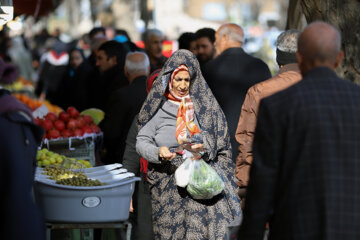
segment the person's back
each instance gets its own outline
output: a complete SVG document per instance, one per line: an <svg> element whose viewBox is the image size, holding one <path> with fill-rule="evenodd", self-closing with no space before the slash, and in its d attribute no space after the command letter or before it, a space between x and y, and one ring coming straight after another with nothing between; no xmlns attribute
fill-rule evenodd
<svg viewBox="0 0 360 240"><path fill-rule="evenodd" d="M303 77L302 81L283 91L264 99L261 103L254 143L254 159L251 171L243 223L241 227L239 239L261 239L266 221L270 221L270 239L360 239L360 231L358 224L360 217L360 180L358 176L360 172L360 166L357 162L360 155L360 87L350 82L337 77L333 69L339 65L342 57L340 34L331 26L322 22L309 25L299 37L298 61Z"/></svg>
<svg viewBox="0 0 360 240"><path fill-rule="evenodd" d="M248 184L250 167L252 160L252 147L258 112L260 101L262 99L287 88L296 83L302 78L297 63L296 55L297 47L297 41L300 31L291 29L283 32L279 35L276 41L277 53L276 59L279 67L279 71L277 75L269 79L254 85L248 90L242 107L240 116L236 131L235 137L239 145L239 153L236 159L236 166L235 173L238 180L238 184L240 188L239 193L241 196L245 196L245 191Z"/></svg>
<svg viewBox="0 0 360 240"><path fill-rule="evenodd" d="M308 239L312 236L319 240L323 234L324 239L359 239L360 233L358 233L357 238L351 238L351 231L358 229L355 223L360 221L360 212L355 211L360 205L355 203L347 206L347 198L360 198L360 180L356 180L360 170L355 162L360 153L360 143L359 139L360 125L360 87L356 85L339 78L327 68L317 68L305 75L302 81L288 90L268 100L276 103L280 110L273 113L281 124L285 122L289 114L293 121L287 124L295 127L286 133L290 137L287 143L288 147L284 151L284 158L289 159L284 168L293 171L282 172L277 190L281 192L276 198L279 202L275 206L277 213L273 219L274 223L281 222L281 226L276 224L272 231L272 236L279 236L274 239L289 239L290 235L283 237L283 228L289 229L296 229L301 222L303 239ZM354 223L353 227L348 225L350 235L332 236L326 236L338 228L345 215ZM318 234L314 236L310 229L319 229ZM298 234L297 230L288 234ZM332 217L325 217L328 213ZM286 96L286 102L282 101ZM285 221L289 218L293 221Z"/></svg>
<svg viewBox="0 0 360 240"><path fill-rule="evenodd" d="M1 239L17 240L28 239L45 239L45 230L44 221L38 208L34 201L33 189L35 169L36 164L35 161L37 148L41 141L44 132L42 128L35 125L32 120L32 114L29 108L20 102L7 91L1 88L1 84L8 83L12 83L15 79L16 75L12 74L15 68L9 68L0 57L0 151L1 155L0 160L0 185L1 205L0 209L1 215L4 220L0 227Z"/></svg>
<svg viewBox="0 0 360 240"><path fill-rule="evenodd" d="M242 105L246 95L246 93L251 86L272 77L267 65L261 60L246 54L242 48L243 33L240 27L234 24L225 24L220 27L216 34L216 40L215 44L216 50L219 55L214 59L210 61L204 66L203 71L204 77L215 96L225 115L229 125L229 129L231 140L233 160L235 161L238 151L238 144L234 136L239 118Z"/></svg>
<svg viewBox="0 0 360 240"><path fill-rule="evenodd" d="M125 74L127 77L130 84L129 85L118 89L110 94L108 98L109 99L105 110L105 119L99 124L104 133L104 145L106 149L106 156L104 160L106 164L117 162L121 163L125 149L127 135L133 119L140 109L147 95L146 92L146 79L150 70L150 63L146 54L141 52L129 52L126 58L125 69Z"/></svg>
<svg viewBox="0 0 360 240"><path fill-rule="evenodd" d="M50 49L45 53L41 57L43 61L40 67L39 74L39 78L36 89L35 93L41 97L44 97L52 103L56 105L61 105L64 97L59 91L67 72L67 65L69 61L69 56L67 52L66 45L59 40L55 39L49 39L48 42Z"/></svg>

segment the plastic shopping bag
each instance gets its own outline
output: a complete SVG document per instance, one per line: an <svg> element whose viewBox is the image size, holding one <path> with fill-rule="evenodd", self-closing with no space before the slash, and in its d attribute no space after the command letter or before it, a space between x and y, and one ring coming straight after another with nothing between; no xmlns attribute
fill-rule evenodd
<svg viewBox="0 0 360 240"><path fill-rule="evenodd" d="M190 176L189 181L186 188L189 194L195 199L210 199L219 194L223 191L224 187L224 183L221 178L213 168L204 161L205 160L199 159L201 160L192 160L193 164Z"/></svg>
<svg viewBox="0 0 360 240"><path fill-rule="evenodd" d="M180 187L186 187L189 181L192 167L193 167L193 161L191 158L187 158L176 170L175 173L175 177L176 185Z"/></svg>

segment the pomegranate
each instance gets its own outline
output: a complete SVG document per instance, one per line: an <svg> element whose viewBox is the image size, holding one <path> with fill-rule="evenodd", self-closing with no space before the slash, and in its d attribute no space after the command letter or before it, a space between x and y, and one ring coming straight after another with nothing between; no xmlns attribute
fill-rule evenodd
<svg viewBox="0 0 360 240"><path fill-rule="evenodd" d="M51 120L49 119L45 119L44 121L43 119L41 126L47 131L51 130L53 128L53 124Z"/></svg>
<svg viewBox="0 0 360 240"><path fill-rule="evenodd" d="M53 122L57 120L57 117L55 113L51 112L50 112L45 115L45 119L48 119L52 121Z"/></svg>
<svg viewBox="0 0 360 240"><path fill-rule="evenodd" d="M61 120L57 120L54 122L54 126L57 130L61 131L65 129L65 123Z"/></svg>
<svg viewBox="0 0 360 240"><path fill-rule="evenodd" d="M56 129L50 129L52 130L48 131L48 138L53 139L59 138L60 136L60 132Z"/></svg>
<svg viewBox="0 0 360 240"><path fill-rule="evenodd" d="M61 120L65 123L67 123L70 118L70 114L66 112L61 112L59 115L59 119Z"/></svg>
<svg viewBox="0 0 360 240"><path fill-rule="evenodd" d="M67 108L67 113L69 113L71 117L76 118L80 115L79 114L78 110L74 107L71 106Z"/></svg>

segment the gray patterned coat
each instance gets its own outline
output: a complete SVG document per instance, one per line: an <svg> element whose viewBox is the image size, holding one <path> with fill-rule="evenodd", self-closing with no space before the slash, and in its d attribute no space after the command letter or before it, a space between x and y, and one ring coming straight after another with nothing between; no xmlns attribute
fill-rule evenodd
<svg viewBox="0 0 360 240"><path fill-rule="evenodd" d="M221 109L203 77L197 59L189 50L178 50L168 59L155 82L139 114L138 123L139 128L144 127L156 114L166 100L164 93L167 87L171 73L180 65L184 64L188 67L191 79L190 84L190 96L194 105L195 115L201 130L202 138L205 147L208 151L208 164L213 167L222 178L225 184L223 193L209 200L193 200L185 190L176 186L173 169L179 166L183 160L178 157L167 163L155 162L149 163L148 179L151 185L154 231L155 239L209 239L216 240L225 238L226 226L233 220L241 215L240 202L237 195L234 172L235 167L231 157L231 148L227 122ZM138 141L136 150L140 153L146 151L145 146ZM149 142L160 148L153 137L149 137ZM168 134L175 135L175 131Z"/></svg>

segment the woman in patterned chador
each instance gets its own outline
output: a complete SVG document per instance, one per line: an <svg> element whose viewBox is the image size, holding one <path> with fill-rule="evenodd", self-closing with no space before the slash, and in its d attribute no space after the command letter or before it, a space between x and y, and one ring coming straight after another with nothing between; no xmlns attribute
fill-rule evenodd
<svg viewBox="0 0 360 240"><path fill-rule="evenodd" d="M196 58L189 50L178 50L166 62L154 84L139 114L138 123L140 129L137 139L136 148L140 155L149 161L147 177L151 187L152 208L155 239L208 239L217 240L225 238L226 228L229 223L241 215L240 202L237 195L234 173L234 164L231 159L231 150L229 134L226 119L220 107L205 81L201 73L199 64ZM184 188L178 187L175 180L174 173L177 167L184 161L180 155L173 152L175 148L186 142L193 143L195 147L205 148L206 152L204 159L219 175L225 184L223 192L209 200L197 200L192 198Z"/></svg>

